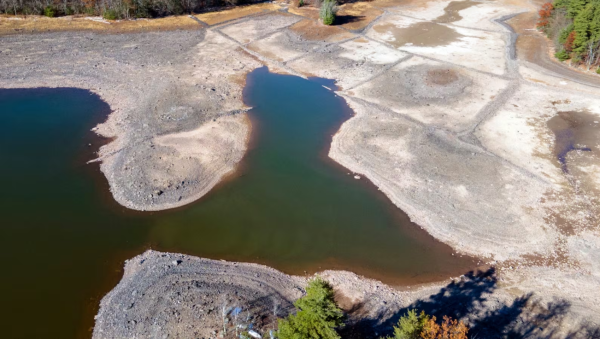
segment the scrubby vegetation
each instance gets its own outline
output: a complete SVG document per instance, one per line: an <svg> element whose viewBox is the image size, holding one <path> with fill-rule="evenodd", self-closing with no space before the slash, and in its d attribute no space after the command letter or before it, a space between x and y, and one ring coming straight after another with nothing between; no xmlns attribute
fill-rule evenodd
<svg viewBox="0 0 600 339"><path fill-rule="evenodd" d="M169 15L176 15L202 11L208 8L237 5L258 2L257 0L60 0L0 0L0 13L16 15L35 15L58 16L78 14L85 15L100 15L107 19L143 18L158 17Z"/></svg>
<svg viewBox="0 0 600 339"><path fill-rule="evenodd" d="M418 316L416 310L409 310L405 315L400 318L397 326L394 326L394 335L384 339L467 339L468 328L465 324L446 316L443 317L443 323L437 324L435 316L431 317L422 311Z"/></svg>
<svg viewBox="0 0 600 339"><path fill-rule="evenodd" d="M284 319L279 319L277 338L282 339L340 339L336 329L343 327L344 314L334 301L334 293L330 284L318 277L309 282L305 296L297 300L294 304L298 311ZM430 316L423 312L418 314L416 310L410 310L399 319L397 326L393 326L393 336L381 339L467 339L468 327L463 323L444 315L442 323L438 323L435 316Z"/></svg>
<svg viewBox="0 0 600 339"><path fill-rule="evenodd" d="M320 18L325 25L332 25L335 21L336 15L338 10L337 3L335 0L326 0L321 4L320 13Z"/></svg>
<svg viewBox="0 0 600 339"><path fill-rule="evenodd" d="M547 34L549 38L553 39L556 49L555 55L559 60L564 61L570 59L572 64L584 64L589 69L600 66L600 0L557 0L553 3L548 3L544 4L539 12L540 17L537 24L538 28Z"/></svg>

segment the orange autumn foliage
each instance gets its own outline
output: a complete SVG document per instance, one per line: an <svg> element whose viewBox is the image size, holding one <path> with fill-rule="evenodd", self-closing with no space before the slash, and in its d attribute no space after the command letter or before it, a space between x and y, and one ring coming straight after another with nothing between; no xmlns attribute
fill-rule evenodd
<svg viewBox="0 0 600 339"><path fill-rule="evenodd" d="M576 37L576 31L572 31L568 36L566 40L565 39L564 47L567 52L572 52L573 46L574 41Z"/></svg>
<svg viewBox="0 0 600 339"><path fill-rule="evenodd" d="M467 339L468 327L462 322L460 322L447 316L442 317L444 320L441 325L436 323L436 317L434 316L430 319L429 319L423 330L421 334L421 338L426 339Z"/></svg>
<svg viewBox="0 0 600 339"><path fill-rule="evenodd" d="M538 28L545 28L549 23L548 19L551 17L554 8L552 4L553 3L548 2L548 3L543 4L541 8L538 13L540 18L539 18L537 23L536 26Z"/></svg>

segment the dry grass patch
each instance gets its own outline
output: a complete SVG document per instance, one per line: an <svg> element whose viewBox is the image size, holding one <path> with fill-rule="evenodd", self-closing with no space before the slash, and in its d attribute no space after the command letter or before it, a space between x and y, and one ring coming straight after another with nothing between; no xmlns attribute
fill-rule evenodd
<svg viewBox="0 0 600 339"><path fill-rule="evenodd" d="M386 8L402 6L415 5L413 0L376 0L369 2L371 3L373 7L380 8ZM416 6L417 5L421 5L422 6L427 2L417 2Z"/></svg>
<svg viewBox="0 0 600 339"><path fill-rule="evenodd" d="M0 35L4 35L24 33L54 32L61 31L95 31L113 33L144 31L168 30L187 29L199 29L201 26L195 21L187 16L177 16L155 19L140 19L134 20L112 21L104 20L98 17L75 17L71 16L55 18L50 18L42 16L12 17L3 15L0 19Z"/></svg>
<svg viewBox="0 0 600 339"><path fill-rule="evenodd" d="M264 12L276 11L281 8L279 5L271 3L265 3L263 4L258 4L232 8L221 11L204 13L195 15L195 17L209 25L213 25L240 18L250 15L259 13Z"/></svg>
<svg viewBox="0 0 600 339"><path fill-rule="evenodd" d="M350 30L359 30L364 28L384 12L381 9L375 8L371 3L361 2L351 3L340 6L340 11L337 13L336 24Z"/></svg>
<svg viewBox="0 0 600 339"><path fill-rule="evenodd" d="M355 35L340 28L339 27L323 25L315 21L306 19L299 22L290 27L290 30L307 40L319 41L336 42L351 38Z"/></svg>
<svg viewBox="0 0 600 339"><path fill-rule="evenodd" d="M289 6L288 12L297 15L305 17L310 19L317 20L319 19L319 8L314 7L310 5L309 5L301 7L293 6Z"/></svg>

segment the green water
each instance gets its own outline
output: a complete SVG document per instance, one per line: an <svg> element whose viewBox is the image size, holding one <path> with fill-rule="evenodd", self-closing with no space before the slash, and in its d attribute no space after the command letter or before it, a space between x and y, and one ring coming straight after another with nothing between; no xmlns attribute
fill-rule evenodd
<svg viewBox="0 0 600 339"><path fill-rule="evenodd" d="M344 101L321 85L334 86L330 82L316 79L309 81L296 77L272 74L264 68L250 73L244 95L246 103L254 108L250 113L253 126L252 145L235 176L195 203L180 209L157 213L134 213L116 205L107 194L107 186L96 165L85 165L100 145L89 130L105 118L110 109L97 97L84 90L71 89L0 90L0 151L1 205L0 248L3 274L0 280L2 332L5 338L88 338L99 298L119 281L123 260L150 248L180 252L213 258L265 263L287 272L299 274L327 268L349 269L392 282L427 281L466 271L473 266L473 261L452 256L449 248L437 243L413 224L365 179L358 180L326 157L332 134L352 114Z"/></svg>

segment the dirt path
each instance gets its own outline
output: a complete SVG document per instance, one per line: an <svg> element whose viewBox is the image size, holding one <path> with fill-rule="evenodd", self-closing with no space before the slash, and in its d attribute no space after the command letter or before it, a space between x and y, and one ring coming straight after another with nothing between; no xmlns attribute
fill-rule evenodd
<svg viewBox="0 0 600 339"><path fill-rule="evenodd" d="M527 4L531 11L520 14L508 21L512 29L518 34L518 38L516 42L516 47L519 59L539 66L541 71L548 74L568 79L577 83L596 88L600 87L600 76L580 72L561 63L551 56L553 51L546 37L545 37L535 29L537 18L536 10L540 8L544 1L534 1Z"/></svg>

